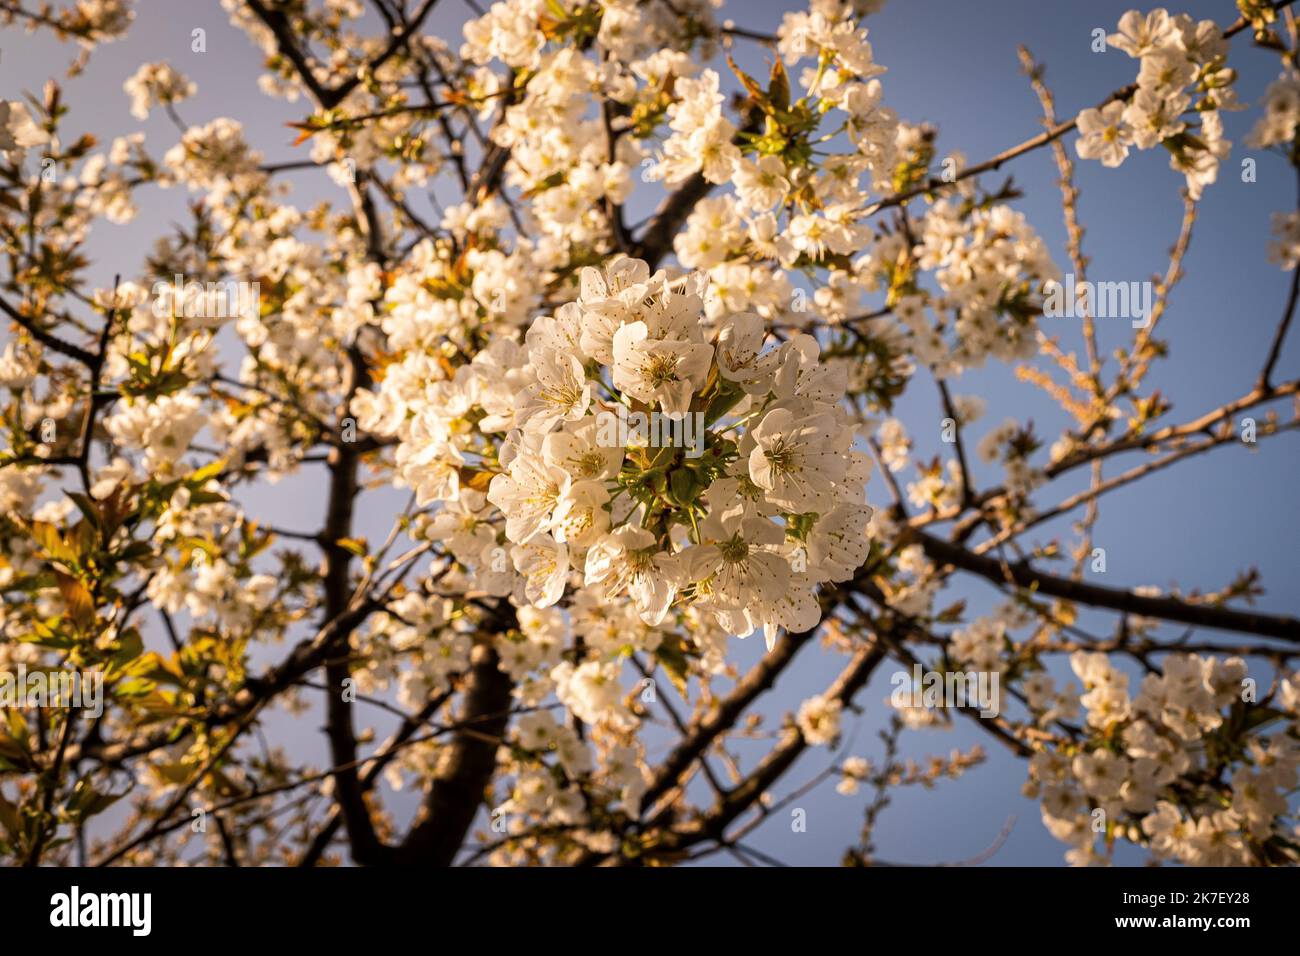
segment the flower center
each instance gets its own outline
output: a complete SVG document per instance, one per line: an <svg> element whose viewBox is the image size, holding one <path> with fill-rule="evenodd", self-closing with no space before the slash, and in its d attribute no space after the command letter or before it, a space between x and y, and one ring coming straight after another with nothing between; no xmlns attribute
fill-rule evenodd
<svg viewBox="0 0 1300 956"><path fill-rule="evenodd" d="M652 387L658 387L669 382L677 381L676 369L681 357L669 355L653 355L643 370L643 376Z"/></svg>
<svg viewBox="0 0 1300 956"><path fill-rule="evenodd" d="M723 559L728 563L735 564L742 562L747 558L749 551L749 545L738 535L718 546Z"/></svg>
<svg viewBox="0 0 1300 956"><path fill-rule="evenodd" d="M794 449L788 447L783 439L778 439L771 448L765 451L765 456L773 472L786 473L796 470L797 457Z"/></svg>

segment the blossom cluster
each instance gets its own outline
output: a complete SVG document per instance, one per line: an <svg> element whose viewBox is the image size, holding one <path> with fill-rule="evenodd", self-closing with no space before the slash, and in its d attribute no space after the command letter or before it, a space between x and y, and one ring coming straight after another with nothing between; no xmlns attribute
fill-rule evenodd
<svg viewBox="0 0 1300 956"><path fill-rule="evenodd" d="M652 275L643 261L621 258L602 269L584 268L578 300L532 322L521 348L502 341L427 390L414 405L393 395L405 386L386 376L380 396L361 399L365 409L404 401L411 415L387 419L399 437L397 464L422 501L445 503L435 525L449 525L448 546L491 593L512 592L518 602L541 608L559 603L573 575L607 602L628 595L644 623L658 627L673 608L692 607L741 637L761 628L771 643L780 627L804 631L818 621L817 585L850 578L868 554L864 489L871 459L854 447L855 427L838 404L845 387L843 372L820 362L818 342L807 334L772 343L759 316L740 312L706 325L707 277L697 271L671 280L664 270ZM687 422L702 429L702 440L690 454L644 429L614 427L629 411L673 426ZM382 424L367 410L365 426ZM486 497L474 489L486 477Z"/></svg>
<svg viewBox="0 0 1300 956"><path fill-rule="evenodd" d="M1297 129L1300 125L1300 74L1289 63L1280 77L1270 84L1264 99L1262 115L1245 141L1253 148L1277 147L1287 152L1289 158L1295 147ZM1286 271L1292 271L1300 260L1300 212L1292 211L1273 213L1271 226L1274 238L1269 247L1269 258Z"/></svg>
<svg viewBox="0 0 1300 956"><path fill-rule="evenodd" d="M1071 668L1083 687L1082 696L1072 685L1058 692L1054 679L1040 671L1024 683L1030 709L1044 723L1084 716L1084 736L1040 749L1031 759L1026 794L1042 799L1044 824L1056 838L1072 845L1068 857L1075 864L1105 862L1118 838L1148 846L1157 857L1200 866L1248 865L1277 852L1294 857L1287 796L1297 785L1300 755L1296 732L1300 718L1300 674L1281 680L1275 701L1256 703L1244 660L1175 653L1164 658L1160 671L1146 674L1136 695L1129 694L1129 677L1104 654L1079 652L1070 657ZM1223 776L1234 752L1245 758Z"/></svg>
<svg viewBox="0 0 1300 956"><path fill-rule="evenodd" d="M1104 166L1119 167L1132 147L1141 150L1163 145L1171 152L1171 168L1184 174L1190 196L1198 200L1205 186L1216 180L1220 163L1229 154L1231 143L1225 139L1220 111L1239 109L1233 87L1235 72L1226 66L1227 42L1213 20L1197 21L1184 14L1171 15L1162 7L1143 15L1131 10L1120 19L1118 32L1107 37L1108 45L1140 60L1136 91L1127 102L1121 99L1080 112L1077 121L1080 137L1075 147L1081 158L1100 160Z"/></svg>
<svg viewBox="0 0 1300 956"><path fill-rule="evenodd" d="M131 114L138 119L146 119L154 105L171 105L193 96L197 89L196 85L187 79L166 62L142 64L135 74L125 82L124 89L132 99Z"/></svg>

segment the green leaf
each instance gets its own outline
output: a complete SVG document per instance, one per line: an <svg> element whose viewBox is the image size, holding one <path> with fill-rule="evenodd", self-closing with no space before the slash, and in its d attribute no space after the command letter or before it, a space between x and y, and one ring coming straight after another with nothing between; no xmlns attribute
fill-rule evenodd
<svg viewBox="0 0 1300 956"><path fill-rule="evenodd" d="M766 93L757 82L740 68L732 56L727 54L727 63L756 104L760 106L765 112L770 112L771 106Z"/></svg>
<svg viewBox="0 0 1300 956"><path fill-rule="evenodd" d="M89 591L80 580L59 572L56 576L56 584L68 609L68 614L79 627L85 629L95 621L95 609L93 599Z"/></svg>
<svg viewBox="0 0 1300 956"><path fill-rule="evenodd" d="M19 840L22 832L21 821L18 812L18 808L0 793L0 824L13 840Z"/></svg>
<svg viewBox="0 0 1300 956"><path fill-rule="evenodd" d="M113 657L114 666L121 668L143 655L144 649L143 641L139 632L134 627L124 631L121 635L118 642L119 646Z"/></svg>
<svg viewBox="0 0 1300 956"><path fill-rule="evenodd" d="M64 540L58 529L51 523L39 521L32 521L30 527L31 536L47 555L53 560L71 564L76 564L77 554Z"/></svg>
<svg viewBox="0 0 1300 956"><path fill-rule="evenodd" d="M152 556L154 552L152 547L148 542L142 541L135 541L124 548L117 556L118 560L126 562L136 562Z"/></svg>
<svg viewBox="0 0 1300 956"><path fill-rule="evenodd" d="M720 384L718 393L710 402L705 411L705 425L709 427L734 407L746 394L741 386L731 381L725 381Z"/></svg>
<svg viewBox="0 0 1300 956"><path fill-rule="evenodd" d="M1249 732L1275 720L1290 716L1285 712L1274 708L1263 706L1255 706L1247 709L1243 721L1243 729Z"/></svg>
<svg viewBox="0 0 1300 956"><path fill-rule="evenodd" d="M768 95L771 101L778 110L786 110L789 106L790 87L781 56L775 56L770 74Z"/></svg>
<svg viewBox="0 0 1300 956"><path fill-rule="evenodd" d="M689 674L689 663L679 636L671 635L666 637L654 651L655 658L661 665L676 689L685 696Z"/></svg>
<svg viewBox="0 0 1300 956"><path fill-rule="evenodd" d="M364 557L368 551L365 539L341 538L335 542L336 545L346 551L359 557Z"/></svg>
<svg viewBox="0 0 1300 956"><path fill-rule="evenodd" d="M544 192L548 191L561 185L566 183L567 173L562 170L550 174L523 194L525 198L532 198Z"/></svg>
<svg viewBox="0 0 1300 956"><path fill-rule="evenodd" d="M107 809L122 798L126 794L99 793L88 779L83 777L76 782L72 795L65 806L68 818L74 822L81 822Z"/></svg>
<svg viewBox="0 0 1300 956"><path fill-rule="evenodd" d="M87 556L92 555L97 550L98 538L98 532L96 526L89 521L85 520L78 522L72 530L71 540L75 545L78 556L78 563L81 564Z"/></svg>
<svg viewBox="0 0 1300 956"><path fill-rule="evenodd" d="M181 762L153 765L152 770L165 782L175 784L184 784L189 782L196 768L193 764Z"/></svg>
<svg viewBox="0 0 1300 956"><path fill-rule="evenodd" d="M227 501L227 496L219 492L197 489L191 492L190 504L195 505L200 505L218 503Z"/></svg>
<svg viewBox="0 0 1300 956"><path fill-rule="evenodd" d="M102 527L101 515L98 506L88 495L78 492L66 491L65 494L74 502L90 524L97 529Z"/></svg>
<svg viewBox="0 0 1300 956"><path fill-rule="evenodd" d="M226 459L222 458L212 462L198 469L189 475L186 481L192 485L200 485L211 479L219 476L226 466Z"/></svg>
<svg viewBox="0 0 1300 956"><path fill-rule="evenodd" d="M966 605L965 600L959 600L954 603L943 610L936 616L936 620L942 623L954 624L960 622L964 613Z"/></svg>

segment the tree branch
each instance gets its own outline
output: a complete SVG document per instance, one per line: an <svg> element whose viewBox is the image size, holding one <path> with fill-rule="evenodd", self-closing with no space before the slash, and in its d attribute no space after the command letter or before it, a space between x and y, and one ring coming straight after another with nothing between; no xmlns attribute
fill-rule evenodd
<svg viewBox="0 0 1300 956"><path fill-rule="evenodd" d="M916 530L915 538L932 560L976 574L996 583L1009 582L1044 594L1098 607L1205 627L1277 638L1300 643L1300 619L1189 603L1172 597L1147 597L1123 590L1099 586L1058 577L1034 569L1023 561L1009 564L976 554L960 546Z"/></svg>

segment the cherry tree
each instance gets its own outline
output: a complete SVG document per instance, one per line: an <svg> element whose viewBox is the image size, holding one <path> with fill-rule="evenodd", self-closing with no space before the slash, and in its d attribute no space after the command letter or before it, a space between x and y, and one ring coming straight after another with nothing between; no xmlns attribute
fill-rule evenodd
<svg viewBox="0 0 1300 956"><path fill-rule="evenodd" d="M1060 118L1042 66L1020 51L1044 131L977 163L895 112L868 30L884 0L821 0L787 13L773 36L737 26L705 0L508 0L468 11L460 38L428 29L437 0L222 0L232 24L266 55L259 88L295 107L301 162L266 163L236 117L180 118L196 86L169 62L147 62L123 82L137 119L162 109L179 128L160 156L137 132L104 144L68 128L62 86L0 103L0 308L10 325L0 355L0 670L26 672L25 697L0 714L0 855L15 863L666 865L718 854L764 863L749 834L786 822L800 795L827 785L863 823L843 863L875 863L874 829L894 790L957 778L986 757L980 746L917 763L899 756L899 737L914 728L965 720L1026 762L1024 789L1073 864L1106 863L1122 843L1162 860L1211 865L1296 863L1300 619L1253 610L1259 575L1228 569L1214 594L1098 584L1093 531L1105 495L1193 457L1296 430L1300 381L1278 373L1300 283L1300 210L1276 214L1281 320L1236 400L1180 418L1146 377L1178 347L1156 336L1181 276L1201 198L1235 164L1220 114L1247 107L1258 114L1248 145L1265 161L1300 166L1300 46L1289 3L1238 0L1218 23L1160 10L1127 13L1101 43L1132 58L1133 82L1073 118ZM1168 152L1186 211L1164 273L1115 356L1102 354L1096 323L1119 290L1089 281L1073 171L1159 147ZM89 283L85 241L97 221L128 222L153 190L186 191L192 214L107 287ZM1 0L5 39L45 30L79 48L72 71L133 26L128 0L32 5ZM958 392L963 372L991 364L1037 385L1070 424L1049 437L1015 414L985 428L986 399ZM1001 173L1042 150L1058 167L1069 264L1056 262ZM282 528L257 492L310 475L322 492L318 528ZM763 713L799 659L821 655L823 688L775 721ZM274 721L303 723L323 700L327 765L265 737ZM35 675L75 674L104 691L99 712L29 696ZM1233 60L1276 56L1281 74L1258 107L1237 102ZM937 393L942 422L903 422L893 409L909 388ZM873 714L885 724L882 754L848 753L847 727ZM875 674L927 676L892 706L863 693ZM327 177L342 201L295 205L293 177ZM976 615L954 593L969 579L1001 589L998 607ZM956 679L991 682L997 701L927 693ZM1076 343L1039 320L1059 307L1078 315ZM740 668L733 649L745 637L766 645L758 663ZM396 788L422 795L413 821L389 806ZM761 52L767 75L740 67L740 49ZM976 486L975 455L998 481ZM434 184L459 200L430 202Z"/></svg>

